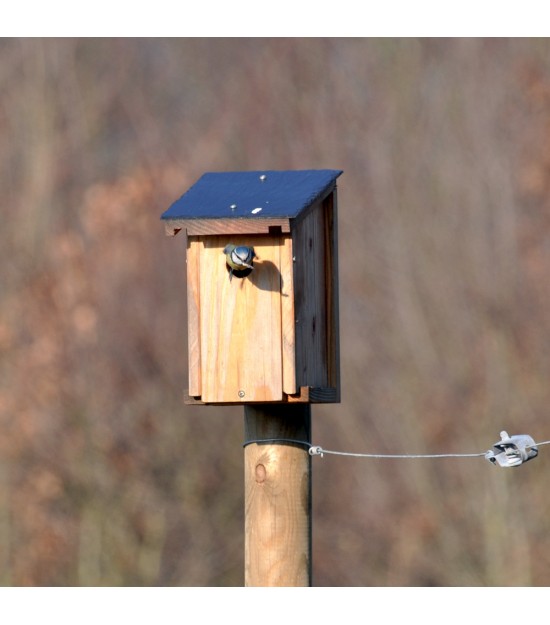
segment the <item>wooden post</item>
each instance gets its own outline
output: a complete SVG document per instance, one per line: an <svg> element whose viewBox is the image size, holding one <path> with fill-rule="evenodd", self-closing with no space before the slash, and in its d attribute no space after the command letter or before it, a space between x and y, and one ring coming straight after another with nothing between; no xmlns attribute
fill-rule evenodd
<svg viewBox="0 0 550 625"><path fill-rule="evenodd" d="M312 536L311 513L311 459L307 446L287 441L311 442L311 404L252 404L245 406L245 473L245 586L282 586L291 587L311 585L311 542Z"/></svg>

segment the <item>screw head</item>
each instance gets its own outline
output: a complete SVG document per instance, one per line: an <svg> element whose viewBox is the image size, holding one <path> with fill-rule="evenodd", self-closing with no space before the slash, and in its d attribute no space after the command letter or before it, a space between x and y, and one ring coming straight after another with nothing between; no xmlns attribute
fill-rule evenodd
<svg viewBox="0 0 550 625"><path fill-rule="evenodd" d="M239 390L238 393L239 398L243 398L245 396L245 392L243 390Z"/></svg>
<svg viewBox="0 0 550 625"><path fill-rule="evenodd" d="M264 182L266 180L266 176L267 175L263 174L261 175L260 176L260 181Z"/></svg>
<svg viewBox="0 0 550 625"><path fill-rule="evenodd" d="M230 207L231 210L235 210L237 207L237 205L235 204L231 204Z"/></svg>

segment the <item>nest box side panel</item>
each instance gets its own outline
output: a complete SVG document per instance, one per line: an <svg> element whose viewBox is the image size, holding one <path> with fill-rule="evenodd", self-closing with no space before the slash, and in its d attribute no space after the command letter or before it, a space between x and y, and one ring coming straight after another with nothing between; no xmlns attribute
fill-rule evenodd
<svg viewBox="0 0 550 625"><path fill-rule="evenodd" d="M204 236L200 257L200 341L202 401L206 403L240 403L282 401L281 305L280 238L265 236L253 237L237 236ZM253 245L258 257L254 262L254 270L245 278L234 277L230 281L223 250L228 243L239 245Z"/></svg>
<svg viewBox="0 0 550 625"><path fill-rule="evenodd" d="M321 389L332 389L322 401L339 401L338 322L337 254L336 242L335 199L333 192L322 201L317 203L295 227L293 231L293 252L296 259L294 272L295 282L296 346L296 378L298 387L313 387L321 393Z"/></svg>

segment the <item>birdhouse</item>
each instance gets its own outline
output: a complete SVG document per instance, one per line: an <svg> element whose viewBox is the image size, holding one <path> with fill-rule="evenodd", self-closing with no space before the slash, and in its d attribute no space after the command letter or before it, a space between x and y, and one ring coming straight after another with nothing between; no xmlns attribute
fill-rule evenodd
<svg viewBox="0 0 550 625"><path fill-rule="evenodd" d="M340 402L338 306L336 178L343 172L332 170L206 173L162 215L168 236L183 231L187 234L187 283L189 376L188 403L243 404L255 402Z"/></svg>

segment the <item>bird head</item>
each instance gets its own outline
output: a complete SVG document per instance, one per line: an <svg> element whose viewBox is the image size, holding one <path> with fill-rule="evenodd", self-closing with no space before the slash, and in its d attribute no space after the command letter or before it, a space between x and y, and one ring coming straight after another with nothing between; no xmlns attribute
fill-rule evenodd
<svg viewBox="0 0 550 625"><path fill-rule="evenodd" d="M225 247L223 251L226 256L227 264L234 269L253 269L253 260L256 256L255 252L253 247L245 246L237 246L230 244Z"/></svg>
<svg viewBox="0 0 550 625"><path fill-rule="evenodd" d="M230 280L234 273L239 277L245 277L253 268L253 261L256 256L253 246L236 246L232 244L228 244L223 251L226 257L226 262L230 272Z"/></svg>

